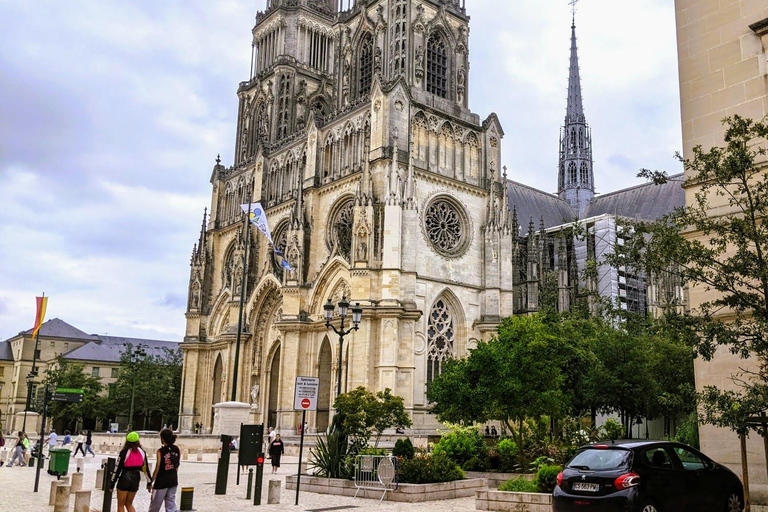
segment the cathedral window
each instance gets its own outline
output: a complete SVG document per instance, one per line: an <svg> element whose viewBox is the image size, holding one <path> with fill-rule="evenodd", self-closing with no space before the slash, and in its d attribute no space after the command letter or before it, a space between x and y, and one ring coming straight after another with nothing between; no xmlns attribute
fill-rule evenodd
<svg viewBox="0 0 768 512"><path fill-rule="evenodd" d="M427 49L427 91L444 98L447 98L447 55L444 41L439 34L433 33L428 40Z"/></svg>
<svg viewBox="0 0 768 512"><path fill-rule="evenodd" d="M290 78L288 74L283 74L280 79L278 95L278 129L277 138L281 139L287 136L289 129L290 107Z"/></svg>
<svg viewBox="0 0 768 512"><path fill-rule="evenodd" d="M258 105L256 113L257 133L257 138L263 142L268 141L269 137L269 125L268 112L266 102L262 102Z"/></svg>
<svg viewBox="0 0 768 512"><path fill-rule="evenodd" d="M406 0L393 0L391 10L391 21L390 56L390 68L392 77L405 73L406 57L407 43L406 45L407 15Z"/></svg>
<svg viewBox="0 0 768 512"><path fill-rule="evenodd" d="M275 253L274 248L277 248L284 256L287 245L288 222L283 222L275 232L275 236L273 238L275 244L273 248L270 248L272 259L272 264L273 272L278 279L278 280L282 281L284 269L282 265L282 258Z"/></svg>
<svg viewBox="0 0 768 512"><path fill-rule="evenodd" d="M443 366L446 361L454 357L454 350L456 331L454 316L448 304L445 299L439 299L434 305L431 310L429 318L428 333L428 351L427 374L426 383L431 382L442 373Z"/></svg>
<svg viewBox="0 0 768 512"><path fill-rule="evenodd" d="M589 170L588 165L586 162L582 162L580 169L580 183L584 185L590 184L589 183Z"/></svg>
<svg viewBox="0 0 768 512"><path fill-rule="evenodd" d="M580 129L578 135L578 146L579 148L583 148L584 146L584 137L583 130Z"/></svg>
<svg viewBox="0 0 768 512"><path fill-rule="evenodd" d="M333 255L337 254L350 261L352 241L352 237L354 214L354 200L349 198L337 206L331 217L327 239L329 247Z"/></svg>
<svg viewBox="0 0 768 512"><path fill-rule="evenodd" d="M466 248L470 237L468 232L469 224L465 211L453 201L444 196L438 198L429 204L424 213L424 226L425 234L435 250L442 255L451 257L461 255Z"/></svg>
<svg viewBox="0 0 768 512"><path fill-rule="evenodd" d="M416 152L415 157L426 164L428 160L429 142L429 138L428 123L426 118L423 113L419 112L414 118L413 125L413 133L414 148Z"/></svg>
<svg viewBox="0 0 768 512"><path fill-rule="evenodd" d="M365 96L369 94L372 82L373 72L374 53L373 40L371 34L366 34L363 38L360 48L359 59L359 96Z"/></svg>
<svg viewBox="0 0 768 512"><path fill-rule="evenodd" d="M577 167L575 163L573 162L572 161L569 165L569 184L574 185L577 183Z"/></svg>

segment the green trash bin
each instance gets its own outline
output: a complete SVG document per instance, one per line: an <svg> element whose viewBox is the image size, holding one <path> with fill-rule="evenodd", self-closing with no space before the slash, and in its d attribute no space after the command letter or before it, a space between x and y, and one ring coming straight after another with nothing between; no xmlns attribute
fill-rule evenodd
<svg viewBox="0 0 768 512"><path fill-rule="evenodd" d="M69 449L60 448L58 449L55 448L50 450L49 455L49 460L48 473L52 475L62 476L66 476L68 472L69 461L71 452Z"/></svg>

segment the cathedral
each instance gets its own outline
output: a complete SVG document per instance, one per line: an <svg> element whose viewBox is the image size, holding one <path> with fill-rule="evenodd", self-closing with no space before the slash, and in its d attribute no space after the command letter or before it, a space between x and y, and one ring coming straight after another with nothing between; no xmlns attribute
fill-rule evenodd
<svg viewBox="0 0 768 512"><path fill-rule="evenodd" d="M570 309L584 289L592 289L640 312L678 292L678 286L645 286L646 277L629 269L600 268L585 278L586 263L609 251L621 236L616 220L621 217L656 218L685 201L679 185L643 186L595 196L591 133L583 111L575 32L572 25L568 99L559 148L558 194L536 190L511 180L502 164L503 127L494 113L483 120L469 109L469 19L464 0L267 0L266 10L258 13L252 33L251 76L238 87L238 118L234 163L227 168L218 158L211 175L212 199L192 254L179 428L188 432L197 424L210 431L214 421L213 405L231 400L250 403L251 422L288 430L300 421L293 402L296 376L320 378L318 410L307 415L310 430L327 428L339 378L342 393L362 385L375 392L387 388L403 398L416 430L429 431L437 425L430 413L425 389L447 359L464 357L479 341L492 337L502 318L538 311L546 301L560 310ZM341 346L338 336L326 327L323 305L343 299L362 308L362 321ZM275 246L256 230L245 226L241 204L260 202L267 216ZM582 226L582 236L574 236L574 222Z"/></svg>

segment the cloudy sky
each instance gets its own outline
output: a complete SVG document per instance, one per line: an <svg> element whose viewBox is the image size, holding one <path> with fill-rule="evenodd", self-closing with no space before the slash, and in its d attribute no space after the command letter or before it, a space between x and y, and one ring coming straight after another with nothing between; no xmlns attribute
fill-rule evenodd
<svg viewBox="0 0 768 512"><path fill-rule="evenodd" d="M32 327L36 294L50 295L47 318L58 317L89 333L182 340L190 254L199 232L203 210L210 203L210 174L217 153L230 166L234 146L238 83L249 77L250 33L256 13L267 0L90 0L0 0L4 22L0 38L0 243L0 340ZM630 3L611 0L581 0L576 17L585 111L592 128L598 193L639 183L635 175L640 166L678 172L673 156L681 146L673 1L647 0ZM559 127L565 112L571 14L567 0L466 0L470 21L470 107L483 118L496 111L505 131L504 162L512 179L549 191L555 191Z"/></svg>

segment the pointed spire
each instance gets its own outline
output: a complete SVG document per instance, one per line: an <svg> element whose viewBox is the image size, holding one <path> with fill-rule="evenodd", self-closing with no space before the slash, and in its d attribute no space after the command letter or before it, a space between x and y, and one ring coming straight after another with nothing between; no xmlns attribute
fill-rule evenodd
<svg viewBox="0 0 768 512"><path fill-rule="evenodd" d="M575 13L572 24L570 59L569 81L568 90L568 97L566 123L570 122L584 122L584 117L580 78L575 28Z"/></svg>
<svg viewBox="0 0 768 512"><path fill-rule="evenodd" d="M509 232L511 228L511 221L510 217L511 213L510 209L509 198L507 190L507 168L505 165L503 168L502 195L502 213L503 217L502 228L505 232Z"/></svg>

